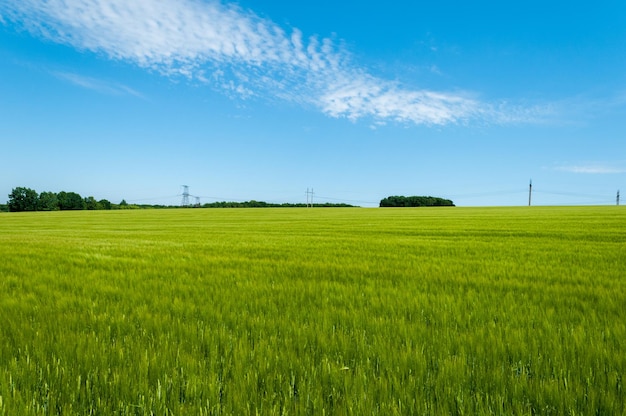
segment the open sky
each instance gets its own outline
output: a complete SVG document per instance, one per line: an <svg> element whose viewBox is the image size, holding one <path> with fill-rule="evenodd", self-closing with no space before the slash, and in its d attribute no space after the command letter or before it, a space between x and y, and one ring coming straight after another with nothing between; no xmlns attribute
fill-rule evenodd
<svg viewBox="0 0 626 416"><path fill-rule="evenodd" d="M618 190L622 188L626 204L626 2L622 0L425 1L289 0L0 0L0 203L19 185L41 191L71 191L116 203L180 204L183 184L203 202L257 200L272 202L305 202L307 189L314 189L314 202L342 202L376 207L381 198L392 195L429 195L452 199L458 206L527 205L530 179L535 205L615 204Z"/></svg>

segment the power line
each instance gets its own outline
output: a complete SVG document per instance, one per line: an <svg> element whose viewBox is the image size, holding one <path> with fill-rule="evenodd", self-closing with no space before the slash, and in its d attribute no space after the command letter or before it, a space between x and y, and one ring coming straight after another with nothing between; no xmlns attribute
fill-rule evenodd
<svg viewBox="0 0 626 416"><path fill-rule="evenodd" d="M615 196L586 194L574 192L568 192L549 190L543 190L534 186L531 180L526 191L529 205L532 203L542 205L546 205L542 200L542 195L551 195L576 198L576 199L585 200L577 203L568 202L560 197L561 201L551 201L550 205L610 205L615 204L620 205L620 191L618 190ZM207 199L217 201L246 202L248 199L213 196L209 196L191 195L189 185L181 185L182 193L177 195L168 196L150 197L132 200L128 200L128 202L136 202L169 199L181 197L181 206L186 207L191 207L190 198L194 198L196 202L192 205L197 207L201 205L200 199ZM307 188L305 193L306 197L306 207L312 207L315 203L319 204L322 201L341 202L353 205L378 206L379 201L367 201L350 199L319 195L315 193L313 188ZM510 189L472 193L446 195L446 197L454 200L461 199L471 199L478 198L520 194L526 192L522 189ZM270 200L263 200L266 202L273 202ZM274 203L281 204L281 200Z"/></svg>
<svg viewBox="0 0 626 416"><path fill-rule="evenodd" d="M381 201L375 201L377 202L371 201L353 200L341 198L336 198L324 196L317 195L318 199L334 201L339 201L348 203L349 202L357 203L370 204L377 204Z"/></svg>
<svg viewBox="0 0 626 416"><path fill-rule="evenodd" d="M535 192L543 194L553 195L566 196L581 198L586 198L599 199L610 198L606 195L597 195L585 194L566 192L553 191L549 191L535 190Z"/></svg>
<svg viewBox="0 0 626 416"><path fill-rule="evenodd" d="M462 194L458 194L448 195L449 198L476 198L494 196L510 195L517 194L523 194L528 192L523 189L518 189L516 190L507 190L495 191L475 193Z"/></svg>
<svg viewBox="0 0 626 416"><path fill-rule="evenodd" d="M127 200L128 203L132 202L151 201L158 200L171 199L176 198L180 196L180 194L176 195L175 195L156 197L143 198L139 199Z"/></svg>

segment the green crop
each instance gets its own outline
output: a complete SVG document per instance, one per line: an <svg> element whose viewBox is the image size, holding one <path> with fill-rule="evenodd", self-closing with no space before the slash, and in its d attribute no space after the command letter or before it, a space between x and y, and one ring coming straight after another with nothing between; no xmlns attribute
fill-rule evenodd
<svg viewBox="0 0 626 416"><path fill-rule="evenodd" d="M626 279L626 212L620 207L528 207L520 208L349 208L211 209L13 213L0 215L0 415L455 415L577 415L626 413L623 379L626 368Z"/></svg>

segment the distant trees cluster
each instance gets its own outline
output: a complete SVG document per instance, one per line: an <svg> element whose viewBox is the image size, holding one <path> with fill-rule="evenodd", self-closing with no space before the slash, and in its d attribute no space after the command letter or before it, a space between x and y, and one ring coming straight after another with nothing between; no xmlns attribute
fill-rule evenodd
<svg viewBox="0 0 626 416"><path fill-rule="evenodd" d="M13 212L32 211L82 210L108 210L121 207L121 205L126 204L124 200L120 205L115 205L105 199L97 200L92 196L84 198L77 193L61 191L57 193L53 192L43 192L39 195L35 190L24 187L15 187L10 194L7 206L9 211Z"/></svg>
<svg viewBox="0 0 626 416"><path fill-rule="evenodd" d="M129 209L172 208L181 208L177 206L151 205L144 205L128 204L124 199L118 204L113 204L105 199L97 200L92 196L84 198L76 192L43 192L39 194L34 190L26 187L18 187L13 189L9 196L8 205L0 205L0 211L20 212L25 211L46 211L69 210L96 210ZM284 203L280 204L251 200L243 202L216 202L203 204L202 208L254 208L277 207L307 207L304 203L298 204ZM324 203L322 204L313 204L314 207L351 207L352 205L340 203L338 204Z"/></svg>
<svg viewBox="0 0 626 416"><path fill-rule="evenodd" d="M203 208L254 208L277 207L304 207L311 206L304 203L280 203L282 204L274 203L267 203L269 202L250 200L252 201L238 202L229 202L223 201L219 202L207 203L202 205ZM327 203L322 204L313 204L313 207L352 207L352 205L341 203L337 204Z"/></svg>
<svg viewBox="0 0 626 416"><path fill-rule="evenodd" d="M426 196L390 196L380 201L380 207L421 207L444 206L455 206L451 200L436 197Z"/></svg>
<svg viewBox="0 0 626 416"><path fill-rule="evenodd" d="M174 206L152 205L130 205L124 199L118 204L113 204L105 199L97 200L92 196L84 198L76 192L43 192L39 194L34 190L26 187L15 187L9 195L8 205L0 205L0 211L20 212L25 211L87 210L135 209L144 208L179 208ZM389 196L380 201L380 207L417 207L454 206L452 200L429 196ZM202 208L254 208L277 207L306 207L310 205L302 203L270 203L262 201L251 200L243 202L231 202L223 201L203 204ZM352 207L352 205L341 203L312 204L316 207Z"/></svg>

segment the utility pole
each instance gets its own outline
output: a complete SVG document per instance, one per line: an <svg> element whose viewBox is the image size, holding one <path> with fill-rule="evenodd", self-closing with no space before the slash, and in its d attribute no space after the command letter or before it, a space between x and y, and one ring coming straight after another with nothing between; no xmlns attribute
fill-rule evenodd
<svg viewBox="0 0 626 416"><path fill-rule="evenodd" d="M529 191L528 206L531 206L532 190L532 178L530 181L529 187Z"/></svg>

